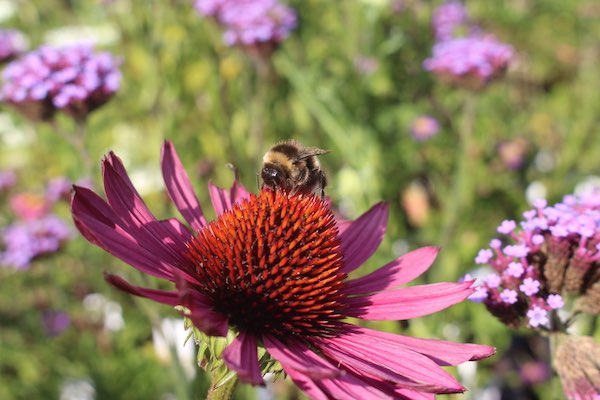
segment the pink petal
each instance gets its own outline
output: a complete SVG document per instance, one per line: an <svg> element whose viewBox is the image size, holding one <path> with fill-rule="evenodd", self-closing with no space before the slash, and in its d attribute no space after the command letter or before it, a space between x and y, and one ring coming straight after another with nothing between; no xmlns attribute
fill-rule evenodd
<svg viewBox="0 0 600 400"><path fill-rule="evenodd" d="M348 307L346 315L371 320L403 320L427 315L446 308L467 298L475 290L471 288L473 281L466 281L458 283L440 283L403 288L360 297L351 297L346 300Z"/></svg>
<svg viewBox="0 0 600 400"><path fill-rule="evenodd" d="M148 298L157 302L173 306L176 306L180 304L178 291L170 292L139 287L132 285L122 278L116 275L110 274L105 274L105 280L112 285L123 291L140 297Z"/></svg>
<svg viewBox="0 0 600 400"><path fill-rule="evenodd" d="M258 362L257 351L257 345L255 337L245 332L241 332L224 350L222 354L223 359L229 369L236 371L241 381L247 383L255 385L264 385L260 366Z"/></svg>
<svg viewBox="0 0 600 400"><path fill-rule="evenodd" d="M192 228L198 231L206 225L206 220L204 216L200 205L188 176L173 145L170 141L165 141L161 151L161 165L163 177L169 196L182 215Z"/></svg>
<svg viewBox="0 0 600 400"><path fill-rule="evenodd" d="M171 260L165 260L151 248L145 248L133 237L118 224L118 218L110 207L97 195L89 189L75 186L71 207L75 224L86 239L102 248L111 254L136 268L142 272L164 279L173 280Z"/></svg>
<svg viewBox="0 0 600 400"><path fill-rule="evenodd" d="M495 353L495 348L483 345L455 343L441 340L418 338L389 333L352 325L347 325L349 332L374 338L375 340L395 346L401 346L424 355L435 361L439 365L457 365L467 361L473 361L488 357Z"/></svg>
<svg viewBox="0 0 600 400"><path fill-rule="evenodd" d="M388 206L384 203L378 203L368 211L348 226L340 236L342 246L342 250L345 258L344 272L349 273L360 266L375 252L382 240L385 233L388 215Z"/></svg>
<svg viewBox="0 0 600 400"><path fill-rule="evenodd" d="M242 185L235 180L232 186L229 190L220 188L209 182L209 193L213 207L218 217L226 210L231 209L234 204L248 198L250 195Z"/></svg>
<svg viewBox="0 0 600 400"><path fill-rule="evenodd" d="M273 358L280 362L285 372L291 377L301 390L308 394L311 399L336 399L345 400L368 399L393 399L385 394L351 374L340 370L308 349L304 344L290 340L284 344L272 336L266 336L262 338L266 349Z"/></svg>
<svg viewBox="0 0 600 400"><path fill-rule="evenodd" d="M317 379L329 377L341 375L341 371L314 354L304 343L291 339L284 344L272 335L265 335L262 339L265 348L271 356L283 365L309 376Z"/></svg>
<svg viewBox="0 0 600 400"><path fill-rule="evenodd" d="M209 336L219 336L223 337L227 336L229 326L227 317L223 314L215 311L212 299L204 295L192 288L183 289L179 286L180 298L180 303L191 311L189 316L195 326Z"/></svg>
<svg viewBox="0 0 600 400"><path fill-rule="evenodd" d="M362 334L355 334L349 333L332 338L318 339L318 346L321 351L333 360L358 372L362 375L372 376L380 380L390 382L409 389L434 393L453 393L465 391L463 387L448 373L427 357L402 346L398 346L386 341L379 341L376 337Z"/></svg>
<svg viewBox="0 0 600 400"><path fill-rule="evenodd" d="M439 251L438 247L424 247L415 250L404 255L373 272L360 278L348 281L345 291L346 294L362 294L382 291L408 282L419 276L429 268L435 259Z"/></svg>
<svg viewBox="0 0 600 400"><path fill-rule="evenodd" d="M168 226L159 224L154 216L149 210L125 174L121 161L111 151L103 163L103 171L105 191L110 205L126 230L146 248L150 249L162 258L176 264L186 262L178 245L176 248L166 245L167 240L172 243L183 243L190 238L188 234L184 237L178 237Z"/></svg>

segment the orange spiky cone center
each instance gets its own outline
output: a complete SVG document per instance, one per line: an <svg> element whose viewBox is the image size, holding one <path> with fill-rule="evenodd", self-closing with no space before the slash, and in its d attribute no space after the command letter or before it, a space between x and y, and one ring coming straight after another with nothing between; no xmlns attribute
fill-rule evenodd
<svg viewBox="0 0 600 400"><path fill-rule="evenodd" d="M215 310L227 315L230 324L237 329L259 335L266 333L277 335L327 336L335 334L340 319L345 316L341 313L344 297L342 290L346 274L342 272L343 258L335 220L327 205L319 198L313 195L299 194L293 195L267 189L234 206L210 224L188 243L188 257L192 263L201 283L197 289L213 299Z"/></svg>

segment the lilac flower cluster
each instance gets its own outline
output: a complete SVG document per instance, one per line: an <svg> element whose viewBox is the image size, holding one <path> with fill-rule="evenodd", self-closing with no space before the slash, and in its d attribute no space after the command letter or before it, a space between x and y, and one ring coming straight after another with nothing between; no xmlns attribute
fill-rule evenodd
<svg viewBox="0 0 600 400"><path fill-rule="evenodd" d="M61 110L78 119L83 119L91 112L109 100L119 89L121 74L118 68L120 62L108 52L95 53L91 45L78 45L70 47L60 48L43 46L10 63L3 72L4 84L0 91L0 99L16 107L17 110L26 116L35 120L50 120L57 110Z"/></svg>
<svg viewBox="0 0 600 400"><path fill-rule="evenodd" d="M434 73L441 79L467 88L478 89L503 73L514 56L513 48L509 45L500 42L491 35L481 32L476 26L469 26L467 11L461 3L456 1L452 1L441 5L433 14L433 27L436 39L432 56L424 61L423 65L426 70ZM466 36L456 36L461 30L466 32Z"/></svg>
<svg viewBox="0 0 600 400"><path fill-rule="evenodd" d="M574 311L590 313L596 315L600 313L600 202L600 189L579 196L571 195L565 196L562 202L551 206L542 200L535 201L533 209L524 212L524 221L504 220L496 230L508 239L503 243L500 239L493 239L490 243L490 248L480 250L474 261L478 264L489 264L495 271L486 277L470 298L475 301L483 301L489 311L509 326L520 326L526 318L529 327L556 330L564 328L555 311L563 308L565 304L562 296L568 293L578 297Z"/></svg>
<svg viewBox="0 0 600 400"><path fill-rule="evenodd" d="M11 196L8 200L14 218L13 222L0 229L0 266L18 269L27 269L33 260L39 257L53 253L59 250L65 242L72 238L73 232L70 226L61 218L51 213L52 207L56 202L64 198L65 191L58 190L57 183L48 185L47 192L44 196L28 193L21 193Z"/></svg>
<svg viewBox="0 0 600 400"><path fill-rule="evenodd" d="M9 29L0 29L0 63L8 61L16 57L25 50L26 44L25 38L21 32L17 30Z"/></svg>
<svg viewBox="0 0 600 400"><path fill-rule="evenodd" d="M297 24L297 18L295 12L290 8L281 4L276 0L196 0L193 5L201 15L215 18L225 29L224 36L225 43L230 46L238 45L243 46L252 46L264 44L276 44L286 39Z"/></svg>

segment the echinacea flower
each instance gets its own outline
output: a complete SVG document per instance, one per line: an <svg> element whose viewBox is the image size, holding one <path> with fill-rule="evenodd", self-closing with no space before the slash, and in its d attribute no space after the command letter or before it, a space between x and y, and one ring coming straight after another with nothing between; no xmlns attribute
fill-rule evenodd
<svg viewBox="0 0 600 400"><path fill-rule="evenodd" d="M67 47L54 47L45 45L8 64L3 73L4 83L0 91L1 100L12 105L25 116L34 120L51 120L57 110L61 110L79 120L84 119L88 114L108 101L118 91L121 76L118 66L120 61L107 52L95 53L91 45L79 45Z"/></svg>
<svg viewBox="0 0 600 400"><path fill-rule="evenodd" d="M264 189L258 194L250 194L236 181L228 191L209 184L209 193L218 219L208 223L172 143L166 142L162 149L161 166L167 192L190 228L176 219L158 220L147 207L132 184L120 159L111 151L102 162L106 201L91 190L76 186L72 204L74 222L85 238L144 273L176 283L174 292L133 286L118 276L106 275L109 282L124 291L172 306L183 306L185 314L201 332L209 336L225 337L230 330L237 335L222 353L223 361L242 381L253 384L264 384L257 348L262 347L309 397L315 399L363 399L380 398L433 399L435 393L463 392L464 388L440 366L454 365L490 356L495 350L488 346L415 338L382 332L352 324L347 317L369 320L404 320L430 314L462 301L473 292L472 282L430 284L403 288L398 287L420 275L433 263L438 251L435 247L426 247L411 252L360 278L349 279L347 275L363 264L376 250L385 232L387 206L379 203L355 221L336 222L327 202L316 196Z"/></svg>

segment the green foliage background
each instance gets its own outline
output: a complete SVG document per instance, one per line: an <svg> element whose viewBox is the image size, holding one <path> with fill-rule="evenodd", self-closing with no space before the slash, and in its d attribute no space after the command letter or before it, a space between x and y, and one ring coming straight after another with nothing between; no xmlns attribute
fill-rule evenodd
<svg viewBox="0 0 600 400"><path fill-rule="evenodd" d="M262 154L276 141L293 137L308 145L332 150L321 159L331 181L328 192L337 208L353 219L382 199L390 203L391 213L385 242L361 272L377 268L404 251L426 244L442 245L441 257L420 282L455 281L474 267L473 258L496 234L494 229L503 219L518 218L527 207L525 191L532 182L542 182L550 202L559 200L587 176L599 173L600 47L600 9L594 0L520 0L502 1L470 0L465 3L474 21L515 48L518 57L505 78L476 93L445 85L423 70L422 61L429 56L433 41L429 17L437 2L406 0L403 11L395 11L392 1L359 1L297 0L287 2L299 13L299 26L273 55L269 71L241 49L224 46L219 26L195 13L190 0L138 1L15 0L16 13L2 25L25 31L33 49L47 40L50 33L64 26L101 28L114 37L101 47L122 57L122 88L116 97L89 117L84 141L93 163L89 175L100 188L99 160L110 148L114 150L134 173L133 183L150 185L144 198L160 218L175 215L159 183L159 149L164 138L172 140L191 176L206 212L212 218L206 186L209 179L221 186L231 185L233 176L226 163L234 164L244 185L255 192ZM0 399L57 398L64 379L79 378L92 381L99 399L141 399L204 398L208 383L201 373L192 381L187 381L173 363L162 363L153 352L151 328L162 317L178 315L169 308L134 299L111 289L103 280L103 271L115 272L141 284L142 278L124 264L78 238L57 255L37 261L28 272L0 271ZM59 132L73 132L73 122L61 116L55 125L30 123L4 106L0 126L0 169L18 168L20 191L41 191L47 179L63 175L75 180L86 176L85 164ZM434 315L404 324L386 323L377 327L412 335L490 344L499 348L496 357L478 364L476 379L466 382L474 399L491 380L514 335L485 311L483 305L464 303ZM117 333L107 332L90 322L80 302L85 294L99 292L122 305L126 326ZM415 181L427 187L426 220L415 224L401 205L402 193ZM46 337L40 323L41 310L49 307L68 311L74 323L57 337ZM441 122L441 133L426 143L413 140L408 130L414 117L425 114L433 115ZM524 166L515 170L507 167L498 155L499 144L520 137L527 143ZM542 398L555 398L557 382L544 382L532 389ZM370 57L378 66L373 73L361 73L356 67L357 58ZM507 386L520 387L517 369L503 372ZM252 388L240 388L239 399L256 396ZM538 168L540 154L552 161L550 168ZM293 398L293 389L281 387L281 398ZM59 211L69 219L67 207Z"/></svg>

